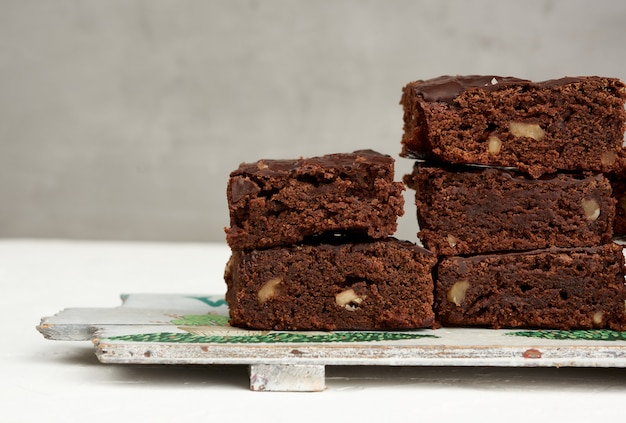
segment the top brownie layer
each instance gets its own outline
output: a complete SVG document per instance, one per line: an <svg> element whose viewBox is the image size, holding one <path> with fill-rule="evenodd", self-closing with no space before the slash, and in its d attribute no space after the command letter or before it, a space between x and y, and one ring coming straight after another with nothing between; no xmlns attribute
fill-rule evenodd
<svg viewBox="0 0 626 423"><path fill-rule="evenodd" d="M570 77L540 82L533 82L515 77L487 76L448 76L412 82L404 86L401 102L404 109L404 130L401 157L437 160L448 163L516 167L536 178L543 174L561 170L575 171L588 170L610 173L623 169L626 155L622 147L626 122L625 100L626 90L624 83L617 79L591 76L587 77Z"/></svg>
<svg viewBox="0 0 626 423"><path fill-rule="evenodd" d="M374 238L382 238L393 235L397 227L397 217L402 215L404 202L402 194L405 186L400 182L394 182L394 158L369 150L361 150L353 153L342 153L292 160L263 160L253 163L244 163L230 174L227 191L231 225L226 230L228 244L234 249L258 249L300 242L311 236L332 232L347 232L361 234Z"/></svg>

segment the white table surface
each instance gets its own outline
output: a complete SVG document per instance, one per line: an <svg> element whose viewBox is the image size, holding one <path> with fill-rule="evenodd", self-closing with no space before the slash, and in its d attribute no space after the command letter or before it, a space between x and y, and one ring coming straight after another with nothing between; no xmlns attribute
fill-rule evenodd
<svg viewBox="0 0 626 423"><path fill-rule="evenodd" d="M35 329L41 318L71 307L114 307L120 305L119 295L123 293L160 293L223 294L225 287L221 276L230 252L225 244L176 244L66 241L60 240L0 240L0 320L3 332L0 347L0 422L121 422L139 419L143 422L215 421L219 419L283 422L320 421L379 421L402 417L417 421L553 421L605 421L626 416L626 369L587 368L361 367L326 367L327 391L318 393L250 392L246 366L177 366L105 365L98 362L90 342L46 341Z"/></svg>

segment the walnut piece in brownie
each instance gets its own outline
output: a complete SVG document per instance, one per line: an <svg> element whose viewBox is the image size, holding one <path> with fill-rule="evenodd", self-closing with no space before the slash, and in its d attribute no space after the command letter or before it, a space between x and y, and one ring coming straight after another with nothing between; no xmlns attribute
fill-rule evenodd
<svg viewBox="0 0 626 423"><path fill-rule="evenodd" d="M570 77L534 83L517 77L482 76L447 76L412 82L404 86L401 101L404 111L404 130L401 157L437 160L448 163L463 164L479 164L520 168L535 178L559 170L589 170L608 173L622 168L626 154L622 146L626 121L626 86L618 79L592 76L584 77Z"/></svg>
<svg viewBox="0 0 626 423"><path fill-rule="evenodd" d="M438 265L435 292L435 312L440 323L445 326L478 326L495 328L510 327L542 328L567 330L574 329L608 328L615 330L626 330L626 289L624 283L624 258L621 245L610 243L601 246L578 248L537 250L528 252L444 258Z"/></svg>
<svg viewBox="0 0 626 423"><path fill-rule="evenodd" d="M425 247L438 255L471 255L489 252L518 251L555 247L568 247L591 246L611 242L616 201L612 196L611 184L604 175L591 173L573 174L558 173L533 179L522 173L503 169L468 166L437 167L416 163L412 174L406 175L403 181L416 192L417 219L420 229L418 235Z"/></svg>
<svg viewBox="0 0 626 423"><path fill-rule="evenodd" d="M226 299L230 308L231 325L247 328L283 330L361 330L406 329L429 327L434 324L432 267L437 263L435 256L413 243L388 238L381 240L362 242L322 243L318 245L296 245L249 251L234 250L225 272L227 287Z"/></svg>
<svg viewBox="0 0 626 423"><path fill-rule="evenodd" d="M348 231L356 233L364 233L373 238L382 238L393 235L397 227L397 217L403 215L404 200L402 193L405 186L400 182L394 182L394 161L392 157L369 150L361 150L353 153L335 154L296 160L261 160L255 163L244 163L231 173L227 189L227 194L230 216L230 228L226 228L227 241L232 249L257 249L300 242L306 237L332 231Z"/></svg>

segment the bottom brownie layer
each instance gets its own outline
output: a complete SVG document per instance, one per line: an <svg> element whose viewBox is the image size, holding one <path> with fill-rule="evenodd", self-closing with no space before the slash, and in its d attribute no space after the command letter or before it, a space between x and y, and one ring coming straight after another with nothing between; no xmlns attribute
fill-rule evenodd
<svg viewBox="0 0 626 423"><path fill-rule="evenodd" d="M240 327L273 330L360 330L405 329L428 327L434 325L432 269L437 260L431 253L411 243L390 238L371 242L290 246L248 251L234 250L225 272L227 287L226 298L230 309L231 325Z"/></svg>
<svg viewBox="0 0 626 423"><path fill-rule="evenodd" d="M616 330L626 330L626 313L625 309L626 289L624 282L624 258L621 245L607 244L598 247L538 250L529 252L462 257L451 257L441 260L437 270L438 277L435 289L435 310L439 322L445 326L519 327L561 329L575 329L608 328Z"/></svg>

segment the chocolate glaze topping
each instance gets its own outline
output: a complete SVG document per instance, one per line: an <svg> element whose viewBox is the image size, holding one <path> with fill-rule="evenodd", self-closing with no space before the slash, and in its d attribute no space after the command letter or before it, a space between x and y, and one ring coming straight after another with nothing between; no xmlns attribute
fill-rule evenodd
<svg viewBox="0 0 626 423"><path fill-rule="evenodd" d="M471 75L467 76L443 76L424 81L419 81L409 84L413 89L427 101L438 102L452 103L454 99L466 90L475 89L481 89L490 91L494 91L510 85L549 86L556 86L581 81L580 77L568 77L535 83L531 81L514 77L506 77L490 75Z"/></svg>
<svg viewBox="0 0 626 423"><path fill-rule="evenodd" d="M237 175L272 175L289 173L308 168L350 168L358 166L363 162L376 163L386 166L393 166L393 158L388 155L382 154L372 150L359 150L352 153L345 153L329 154L321 157L303 158L291 160L275 159L260 160L254 163L242 163L237 170L231 173L231 177Z"/></svg>

